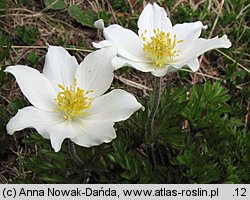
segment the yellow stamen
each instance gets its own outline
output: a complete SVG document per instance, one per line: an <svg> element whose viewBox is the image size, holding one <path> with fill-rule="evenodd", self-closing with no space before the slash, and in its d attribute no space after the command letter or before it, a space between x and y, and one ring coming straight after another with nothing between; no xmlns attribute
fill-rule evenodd
<svg viewBox="0 0 250 200"><path fill-rule="evenodd" d="M81 117L83 115L83 111L90 108L93 99L85 96L94 91L90 90L86 92L82 89L78 87L76 88L77 83L75 79L74 81L74 85L69 87L65 87L59 84L58 85L61 91L57 93L57 98L54 99L58 102L57 103L58 107L61 113L63 114L64 118L70 120L77 117Z"/></svg>
<svg viewBox="0 0 250 200"><path fill-rule="evenodd" d="M182 40L177 40L176 35L174 35L172 39L169 32L165 33L159 29L154 29L153 31L155 35L155 36L150 37L150 40L147 40L144 34L146 34L146 30L142 35L142 39L145 43L143 45L143 50L145 54L145 57L149 59L156 67L161 67L169 62L173 61L173 58L179 55L176 53L180 51L175 49L178 43L180 43L184 41Z"/></svg>

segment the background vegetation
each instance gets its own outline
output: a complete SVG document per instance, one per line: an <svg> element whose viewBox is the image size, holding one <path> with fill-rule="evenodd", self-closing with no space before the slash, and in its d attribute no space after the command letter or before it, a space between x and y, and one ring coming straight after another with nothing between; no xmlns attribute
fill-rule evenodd
<svg viewBox="0 0 250 200"><path fill-rule="evenodd" d="M150 105L153 76L149 73L142 73L130 68L123 68L115 72L115 79L112 87L125 89L134 94L146 109L136 113L127 121L116 124L117 137L113 142L90 148L77 147L78 154L85 163L82 167L73 162L69 155L66 140L59 153L55 153L51 148L49 140L44 139L33 129L26 129L11 136L7 135L5 127L10 118L16 114L17 110L29 104L21 92L13 77L3 72L6 66L17 64L26 64L39 70L43 67L47 44L65 46L80 62L93 48L91 42L101 40L103 34L93 27L94 21L100 18L104 19L106 25L116 23L137 31L137 18L148 1L140 0L93 0L0 0L0 183L250 183L250 134L249 130L250 122L250 71L249 67L250 59L249 49L250 31L249 27L250 5L249 0L161 0L155 1L166 9L171 19L174 24L199 20L208 25L207 31L203 31L202 36L208 38L227 33L233 45L230 49L223 49L209 52L200 58L201 68L197 73L192 73L187 69L167 75L164 79L161 104L156 116L155 122L156 138L152 139L145 135L144 129Z"/></svg>

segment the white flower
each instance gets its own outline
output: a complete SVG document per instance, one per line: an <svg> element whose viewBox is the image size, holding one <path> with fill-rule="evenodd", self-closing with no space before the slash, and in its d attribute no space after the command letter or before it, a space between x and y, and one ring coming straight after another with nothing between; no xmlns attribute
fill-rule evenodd
<svg viewBox="0 0 250 200"><path fill-rule="evenodd" d="M211 39L207 39L199 38L202 29L207 29L200 21L189 23L178 24L172 26L171 22L163 8L154 3L155 4L147 4L147 5L139 16L138 25L139 30L138 35L130 30L123 28L117 24L111 25L105 28L102 20L95 21L95 26L98 28L103 29L105 40L98 43L92 43L97 48L103 48L112 45L118 48L118 56L114 58L112 62L116 70L124 65L133 67L144 72L150 72L154 75L160 77L173 70L179 69L185 65L187 65L194 71L198 70L199 64L197 57L207 51L217 48L229 48L231 44L226 35L225 35L220 38L216 37Z"/></svg>
<svg viewBox="0 0 250 200"><path fill-rule="evenodd" d="M7 125L7 132L10 134L28 127L35 128L43 137L51 140L52 146L57 153L60 150L62 142L66 138L81 146L88 147L100 144L104 142L109 142L117 136L113 127L114 123L128 118L136 111L142 107L140 103L138 103L133 95L120 89L116 89L104 95L104 93L111 85L113 78L113 68L111 64L111 60L116 54L116 50L113 48L99 50L88 55L79 66L74 56L71 56L63 47L50 46L47 52L43 74L34 69L27 66L19 65L7 67L5 71L13 74L22 92L33 106L29 106L22 109L12 118Z"/></svg>

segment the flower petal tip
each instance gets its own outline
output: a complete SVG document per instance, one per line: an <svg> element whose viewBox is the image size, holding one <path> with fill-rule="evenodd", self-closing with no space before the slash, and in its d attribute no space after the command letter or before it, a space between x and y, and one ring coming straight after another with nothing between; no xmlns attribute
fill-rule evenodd
<svg viewBox="0 0 250 200"><path fill-rule="evenodd" d="M98 48L103 48L107 47L112 46L112 43L111 42L107 40L104 40L100 42L93 42L92 44L94 47L100 49Z"/></svg>
<svg viewBox="0 0 250 200"><path fill-rule="evenodd" d="M56 153L60 151L61 147L62 146L55 143L52 143L51 141L51 145L54 150L55 153L56 151Z"/></svg>
<svg viewBox="0 0 250 200"><path fill-rule="evenodd" d="M7 68L3 71L6 73L11 73L12 69L16 67L17 66L10 66L6 67Z"/></svg>
<svg viewBox="0 0 250 200"><path fill-rule="evenodd" d="M209 27L207 25L203 25L202 29L203 28L205 30Z"/></svg>
<svg viewBox="0 0 250 200"><path fill-rule="evenodd" d="M13 135L15 131L13 129L10 124L9 122L6 127L7 132L9 135Z"/></svg>
<svg viewBox="0 0 250 200"><path fill-rule="evenodd" d="M104 29L105 28L103 19L98 19L100 20L95 21L94 26L98 29Z"/></svg>
<svg viewBox="0 0 250 200"><path fill-rule="evenodd" d="M59 148L53 148L55 153L57 153L61 150Z"/></svg>
<svg viewBox="0 0 250 200"><path fill-rule="evenodd" d="M61 48L63 47L51 45L48 45L48 50L57 49Z"/></svg>
<svg viewBox="0 0 250 200"><path fill-rule="evenodd" d="M9 73L9 67L7 67L4 71L5 73Z"/></svg>
<svg viewBox="0 0 250 200"><path fill-rule="evenodd" d="M155 2L152 4L149 3L150 5L157 9L165 9L161 7L156 3Z"/></svg>
<svg viewBox="0 0 250 200"><path fill-rule="evenodd" d="M114 70L116 70L124 66L126 63L124 60L116 56L111 60L112 67L113 65Z"/></svg>
<svg viewBox="0 0 250 200"><path fill-rule="evenodd" d="M232 45L232 44L228 38L227 35L223 35L221 38L221 39L224 44L225 49L226 48L230 48Z"/></svg>

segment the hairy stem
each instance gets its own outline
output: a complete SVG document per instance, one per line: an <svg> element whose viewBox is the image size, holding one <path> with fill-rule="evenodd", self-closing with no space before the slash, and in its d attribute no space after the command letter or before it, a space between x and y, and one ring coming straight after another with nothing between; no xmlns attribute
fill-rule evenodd
<svg viewBox="0 0 250 200"><path fill-rule="evenodd" d="M152 106L151 110L149 114L148 120L146 126L146 134L148 137L150 133L152 140L155 136L154 125L154 119L157 109L159 105L161 93L161 82L162 78L160 77L155 77L153 91L154 93L154 97Z"/></svg>
<svg viewBox="0 0 250 200"><path fill-rule="evenodd" d="M86 165L84 161L80 159L78 155L77 154L75 147L75 145L69 138L68 141L68 148L70 156L74 161L76 164L82 167L85 165ZM86 168L81 169L83 170L84 176L83 183L88 183L89 181L90 174Z"/></svg>
<svg viewBox="0 0 250 200"><path fill-rule="evenodd" d="M76 152L75 145L69 138L68 141L68 147L69 153L71 157L77 165L83 166L85 164L84 161L82 161L79 157Z"/></svg>

